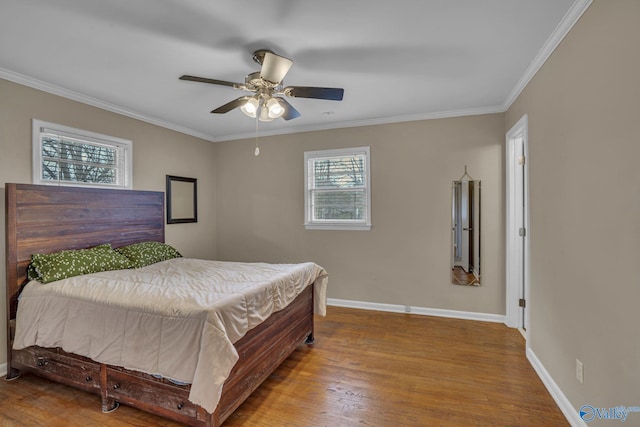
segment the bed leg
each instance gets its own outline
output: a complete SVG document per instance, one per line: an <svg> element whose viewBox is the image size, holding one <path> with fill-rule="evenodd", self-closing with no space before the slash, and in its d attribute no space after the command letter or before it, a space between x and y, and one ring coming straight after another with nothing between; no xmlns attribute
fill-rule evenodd
<svg viewBox="0 0 640 427"><path fill-rule="evenodd" d="M7 372L6 378L5 379L6 381L10 381L18 379L20 376L20 371L17 369L10 367Z"/></svg>
<svg viewBox="0 0 640 427"><path fill-rule="evenodd" d="M314 337L313 333L312 333L308 335L304 343L308 345L313 345L315 341L315 337Z"/></svg>
<svg viewBox="0 0 640 427"><path fill-rule="evenodd" d="M115 401L111 399L112 400L103 401L102 404L102 412L105 413L109 413L114 411L119 408L120 405L119 402Z"/></svg>
<svg viewBox="0 0 640 427"><path fill-rule="evenodd" d="M211 416L211 427L219 427L220 425L220 406L218 405L215 410L213 414Z"/></svg>
<svg viewBox="0 0 640 427"><path fill-rule="evenodd" d="M309 309L311 313L309 317L310 327L310 332L307 337L304 343L309 346L313 345L315 341L314 334L314 314L313 316L315 305L315 283L311 285L311 291L309 305L310 303Z"/></svg>
<svg viewBox="0 0 640 427"><path fill-rule="evenodd" d="M109 398L107 394L107 369L105 364L100 364L100 385L101 399L102 413L109 413L114 411L119 408L119 403L113 399Z"/></svg>
<svg viewBox="0 0 640 427"><path fill-rule="evenodd" d="M204 420L204 427L220 427L220 406L218 405L213 413L209 413L205 411L202 407L198 407L196 419L200 420Z"/></svg>

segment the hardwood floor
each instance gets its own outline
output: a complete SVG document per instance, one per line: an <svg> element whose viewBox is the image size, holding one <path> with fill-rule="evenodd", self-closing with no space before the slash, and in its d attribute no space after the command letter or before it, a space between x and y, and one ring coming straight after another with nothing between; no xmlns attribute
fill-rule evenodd
<svg viewBox="0 0 640 427"><path fill-rule="evenodd" d="M406 314L388 313L333 307L328 307L327 318L316 317L316 342L312 348L302 344L225 423L223 427L252 426L350 426L357 425L380 426L564 426L569 425L526 359L524 341L519 332L500 324ZM101 414L99 397L28 375L11 382L0 381L0 427L25 426L175 426L179 424L124 406L109 414Z"/></svg>

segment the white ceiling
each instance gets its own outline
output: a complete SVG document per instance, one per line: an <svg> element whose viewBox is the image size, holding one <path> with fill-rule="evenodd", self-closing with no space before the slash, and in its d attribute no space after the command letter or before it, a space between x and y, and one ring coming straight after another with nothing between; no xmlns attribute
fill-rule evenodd
<svg viewBox="0 0 640 427"><path fill-rule="evenodd" d="M255 134L255 121L243 115L239 108L223 115L210 114L211 110L247 93L232 88L177 80L182 73L243 83L245 75L260 68L250 57L255 49L266 48L295 61L285 80L284 85L342 87L346 91L342 102L295 98L288 100L303 116L290 121L279 120L259 124L262 135L400 121L504 111L587 6L589 0L327 0L323 1L287 0L55 0L0 0L0 78L12 80L213 141L250 137Z"/></svg>

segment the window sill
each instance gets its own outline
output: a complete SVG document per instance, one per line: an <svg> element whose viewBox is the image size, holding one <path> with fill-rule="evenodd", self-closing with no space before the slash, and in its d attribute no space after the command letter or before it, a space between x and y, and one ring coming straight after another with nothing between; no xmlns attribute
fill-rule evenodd
<svg viewBox="0 0 640 427"><path fill-rule="evenodd" d="M355 224L333 223L328 224L308 223L304 224L305 229L310 230L341 230L364 231L368 231L372 228L371 224Z"/></svg>

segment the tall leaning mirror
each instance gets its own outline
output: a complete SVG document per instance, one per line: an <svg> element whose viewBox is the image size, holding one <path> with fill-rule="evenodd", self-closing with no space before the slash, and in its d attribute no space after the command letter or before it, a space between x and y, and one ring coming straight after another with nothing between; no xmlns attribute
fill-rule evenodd
<svg viewBox="0 0 640 427"><path fill-rule="evenodd" d="M467 172L466 165L464 175L458 180L452 182L452 219L451 234L452 238L451 263L451 280L453 284L472 286L479 286L481 281L481 255L480 251L481 235L480 229L481 209L481 181L473 179Z"/></svg>

